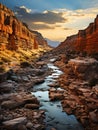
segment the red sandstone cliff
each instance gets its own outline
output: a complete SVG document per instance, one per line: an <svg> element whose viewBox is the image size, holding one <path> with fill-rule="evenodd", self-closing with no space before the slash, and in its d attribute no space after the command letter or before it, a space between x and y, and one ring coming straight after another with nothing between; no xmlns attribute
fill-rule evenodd
<svg viewBox="0 0 98 130"><path fill-rule="evenodd" d="M94 53L98 52L98 14L94 21L94 23L89 24L89 26L84 30L80 30L78 33L78 34L68 37L67 38L65 41L60 44L57 48L57 51L59 48L59 50L61 49L69 51L67 50L73 50L81 52Z"/></svg>
<svg viewBox="0 0 98 130"><path fill-rule="evenodd" d="M0 50L8 49L11 50L17 50L19 47L25 50L30 49L38 49L38 46L46 46L47 44L47 43L44 39L40 33L34 31L30 31L26 25L27 24L25 24L21 22L17 19L12 11L6 7L4 5L0 4Z"/></svg>

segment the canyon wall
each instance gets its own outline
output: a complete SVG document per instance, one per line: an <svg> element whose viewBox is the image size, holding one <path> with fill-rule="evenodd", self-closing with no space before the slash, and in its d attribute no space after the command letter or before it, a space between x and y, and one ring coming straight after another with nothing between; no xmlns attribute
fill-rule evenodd
<svg viewBox="0 0 98 130"><path fill-rule="evenodd" d="M80 30L78 33L78 34L68 37L67 38L65 41L60 44L60 45L56 48L60 50L61 49L69 51L74 50L80 52L94 53L98 53L98 14L94 21L94 23L89 24L89 26L84 30Z"/></svg>
<svg viewBox="0 0 98 130"><path fill-rule="evenodd" d="M17 19L12 11L6 7L4 5L0 4L0 50L4 50L6 49L13 50L17 50L19 47L25 50L34 49L38 49L39 46L47 46L47 42L46 41L42 36L40 33L33 31L29 30L27 25L24 23L23 23Z"/></svg>

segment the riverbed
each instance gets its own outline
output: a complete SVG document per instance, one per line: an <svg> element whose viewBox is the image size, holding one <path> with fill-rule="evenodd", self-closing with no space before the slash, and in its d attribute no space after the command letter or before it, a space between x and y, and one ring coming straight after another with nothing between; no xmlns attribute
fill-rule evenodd
<svg viewBox="0 0 98 130"><path fill-rule="evenodd" d="M49 91L48 91L50 87L48 85L56 81L56 77L57 78L62 74L62 70L61 72L58 67L54 66L54 65L51 61L48 65L47 63L48 67L48 68L52 69L52 74L47 76L46 75L45 81L44 83L37 85L36 84L33 88L33 90L32 94L36 96L40 102L40 107L39 109L45 110L45 116L46 116L45 120L46 128L45 130L52 130L53 127L56 130L84 130L81 124L79 123L74 115L68 115L64 112L63 112L62 108L61 101L50 101L49 96ZM56 89L60 89L62 88L58 88Z"/></svg>

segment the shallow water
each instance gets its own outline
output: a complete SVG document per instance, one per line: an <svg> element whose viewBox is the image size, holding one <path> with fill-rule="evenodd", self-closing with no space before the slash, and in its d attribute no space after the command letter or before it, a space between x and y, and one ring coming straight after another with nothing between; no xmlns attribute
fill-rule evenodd
<svg viewBox="0 0 98 130"><path fill-rule="evenodd" d="M41 106L40 109L44 109L45 111L46 117L45 121L46 125L46 130L51 130L51 128L56 128L56 130L83 130L83 128L79 122L77 121L75 116L73 115L68 115L64 112L62 110L61 101L50 101L49 98L48 89L51 88L47 85L50 84L56 81L55 77L56 78L58 78L62 73L59 69L59 68L55 66L51 63L49 63L48 66L49 68L53 69L53 73L51 75L47 76L44 83L37 85L34 86L32 94L33 94L37 97L40 102ZM60 89L62 88L57 88Z"/></svg>

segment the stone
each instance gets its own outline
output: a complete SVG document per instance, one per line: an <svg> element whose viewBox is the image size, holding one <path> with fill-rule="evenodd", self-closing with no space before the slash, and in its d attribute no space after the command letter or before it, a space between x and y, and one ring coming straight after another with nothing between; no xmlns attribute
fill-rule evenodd
<svg viewBox="0 0 98 130"><path fill-rule="evenodd" d="M93 87L93 91L95 91L97 95L98 93L98 85L97 85Z"/></svg>
<svg viewBox="0 0 98 130"><path fill-rule="evenodd" d="M60 90L56 90L55 88L50 88L49 92L49 96L50 100L62 100L64 97L64 91Z"/></svg>
<svg viewBox="0 0 98 130"><path fill-rule="evenodd" d="M3 101L1 104L1 108L8 109L13 109L19 106L20 104L17 103L17 102L10 100L6 101Z"/></svg>
<svg viewBox="0 0 98 130"><path fill-rule="evenodd" d="M51 130L57 130L55 128L51 128Z"/></svg>
<svg viewBox="0 0 98 130"><path fill-rule="evenodd" d="M44 82L45 81L44 78L38 78L40 79L35 79L34 83L36 84L40 84Z"/></svg>
<svg viewBox="0 0 98 130"><path fill-rule="evenodd" d="M98 111L97 113L94 111L90 112L89 113L89 117L91 120L92 121L95 123L98 123Z"/></svg>
<svg viewBox="0 0 98 130"><path fill-rule="evenodd" d="M26 126L21 124L20 123L17 127L18 130L27 130Z"/></svg>
<svg viewBox="0 0 98 130"><path fill-rule="evenodd" d="M27 104L26 103L25 108L30 109L38 109L39 107L39 105L37 104Z"/></svg>
<svg viewBox="0 0 98 130"><path fill-rule="evenodd" d="M28 98L24 99L24 102L27 104L31 103L34 104L39 104L39 102L36 97L30 97L32 98Z"/></svg>
<svg viewBox="0 0 98 130"><path fill-rule="evenodd" d="M16 119L8 120L8 121L5 121L2 123L3 124L4 128L7 128L8 130L17 130L17 127L19 130L26 130L25 126L24 125L27 123L27 118L26 117L19 117L19 118L15 118ZM18 127L19 127L19 128Z"/></svg>
<svg viewBox="0 0 98 130"><path fill-rule="evenodd" d="M36 130L40 130L38 129L42 130L43 128L44 127L40 124L35 124L34 127Z"/></svg>
<svg viewBox="0 0 98 130"><path fill-rule="evenodd" d="M77 57L79 58L71 59L69 60L68 64L72 69L73 73L79 78L88 79L86 80L91 79L98 78L98 61L93 58L85 58Z"/></svg>
<svg viewBox="0 0 98 130"><path fill-rule="evenodd" d="M5 73L0 73L0 83L1 83L7 80L7 72L3 72Z"/></svg>
<svg viewBox="0 0 98 130"><path fill-rule="evenodd" d="M33 125L31 122L28 122L26 125L27 128L30 129L34 126Z"/></svg>
<svg viewBox="0 0 98 130"><path fill-rule="evenodd" d="M1 84L0 87L0 93L10 93L13 89L14 88L12 83L7 83L9 84Z"/></svg>

